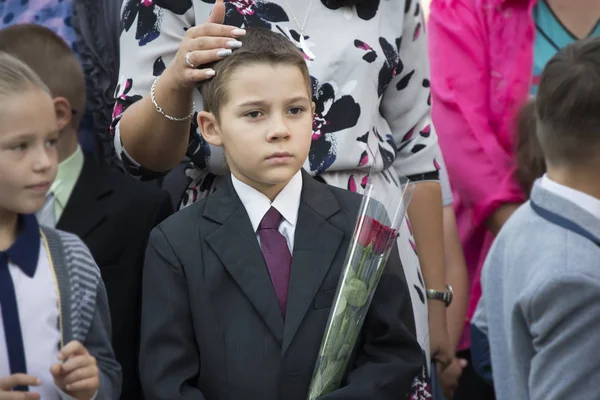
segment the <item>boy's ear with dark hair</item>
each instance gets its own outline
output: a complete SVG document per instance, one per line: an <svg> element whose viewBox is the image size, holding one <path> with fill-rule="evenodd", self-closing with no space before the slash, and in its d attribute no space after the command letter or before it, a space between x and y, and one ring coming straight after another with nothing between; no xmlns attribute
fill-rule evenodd
<svg viewBox="0 0 600 400"><path fill-rule="evenodd" d="M222 140L220 134L220 130L218 126L218 122L216 116L212 113L206 111L202 111L198 113L197 120L198 125L204 139L208 143L214 146L222 146Z"/></svg>
<svg viewBox="0 0 600 400"><path fill-rule="evenodd" d="M68 100L64 97L54 97L54 104L58 126L59 131L63 131L71 122L73 118L73 110Z"/></svg>

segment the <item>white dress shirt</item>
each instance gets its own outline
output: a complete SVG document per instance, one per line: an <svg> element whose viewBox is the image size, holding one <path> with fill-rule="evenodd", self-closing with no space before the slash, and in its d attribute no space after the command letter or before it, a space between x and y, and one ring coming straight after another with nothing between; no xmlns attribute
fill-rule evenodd
<svg viewBox="0 0 600 400"><path fill-rule="evenodd" d="M298 171L272 202L263 194L257 190L239 180L232 174L232 181L234 188L246 210L249 216L254 231L257 232L259 226L264 216L271 207L276 208L283 217L278 230L286 239L290 252L293 253L294 238L303 181L301 172ZM258 233L257 240L259 240Z"/></svg>
<svg viewBox="0 0 600 400"><path fill-rule="evenodd" d="M9 261L9 270L14 284L20 321L28 375L40 378L41 386L28 388L30 391L40 393L43 400L72 399L68 396L61 396L54 383L50 370L52 364L58 362L58 355L60 340L60 333L58 327L58 299L57 288L45 247L40 239L40 246L39 259L34 276L31 278L22 271L20 267ZM4 339L4 325L0 316L0 377L10 376L10 371L6 343Z"/></svg>
<svg viewBox="0 0 600 400"><path fill-rule="evenodd" d="M545 174L541 179L540 183L542 188L559 196L575 204L596 217L600 218L600 200L594 197L582 192L558 183L552 180Z"/></svg>

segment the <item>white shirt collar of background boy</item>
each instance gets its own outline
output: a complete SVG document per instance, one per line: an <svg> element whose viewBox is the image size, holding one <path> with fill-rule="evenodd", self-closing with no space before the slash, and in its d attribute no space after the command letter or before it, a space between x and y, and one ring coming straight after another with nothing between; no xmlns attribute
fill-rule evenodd
<svg viewBox="0 0 600 400"><path fill-rule="evenodd" d="M558 183L552 180L545 174L541 179L540 182L542 188L575 204L596 217L600 219L600 200L593 197L587 194Z"/></svg>

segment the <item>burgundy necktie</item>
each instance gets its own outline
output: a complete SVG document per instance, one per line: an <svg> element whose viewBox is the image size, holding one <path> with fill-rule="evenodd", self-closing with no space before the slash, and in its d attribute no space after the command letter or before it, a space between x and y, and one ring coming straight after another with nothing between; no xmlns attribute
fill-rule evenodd
<svg viewBox="0 0 600 400"><path fill-rule="evenodd" d="M258 231L261 249L268 269L283 316L285 317L290 278L291 264L292 259L286 239L278 230L282 217L280 213L272 206L263 218L259 226Z"/></svg>

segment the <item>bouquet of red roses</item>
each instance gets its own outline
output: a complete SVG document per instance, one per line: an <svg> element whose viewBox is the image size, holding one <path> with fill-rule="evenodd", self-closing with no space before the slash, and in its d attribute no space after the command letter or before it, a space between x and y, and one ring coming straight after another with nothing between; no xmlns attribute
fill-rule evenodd
<svg viewBox="0 0 600 400"><path fill-rule="evenodd" d="M400 225L405 216L408 205L414 191L414 185L403 177L396 183L375 188L370 182L366 187L355 228L355 232L348 249L340 280L315 367L309 391L309 400L313 400L340 387L349 361L358 339L366 315L390 253L396 242Z"/></svg>

